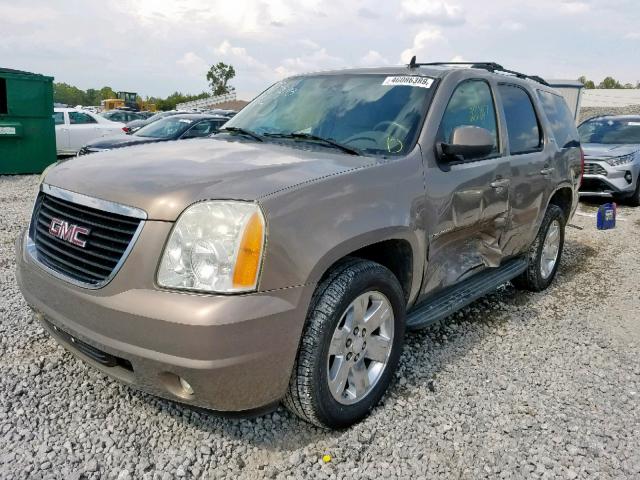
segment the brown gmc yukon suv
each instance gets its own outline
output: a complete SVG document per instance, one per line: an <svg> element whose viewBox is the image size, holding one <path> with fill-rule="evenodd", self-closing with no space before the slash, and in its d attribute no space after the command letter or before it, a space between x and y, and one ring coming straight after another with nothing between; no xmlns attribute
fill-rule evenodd
<svg viewBox="0 0 640 480"><path fill-rule="evenodd" d="M44 173L29 228L18 241L18 280L24 296L51 335L74 354L122 382L169 399L219 411L262 411L281 402L302 418L320 426L340 428L362 419L377 403L389 385L401 353L405 332L440 320L506 282L537 292L551 284L560 262L566 224L576 209L581 172L581 151L575 126L564 100L540 78L509 71L495 64L415 64L415 59L406 67L338 71L291 77L270 87L210 138L126 148L60 162Z"/></svg>

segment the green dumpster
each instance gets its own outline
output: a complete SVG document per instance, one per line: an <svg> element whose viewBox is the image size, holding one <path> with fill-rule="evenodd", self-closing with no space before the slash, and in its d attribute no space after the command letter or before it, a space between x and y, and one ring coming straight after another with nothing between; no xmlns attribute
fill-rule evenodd
<svg viewBox="0 0 640 480"><path fill-rule="evenodd" d="M9 69L0 68L0 174L39 173L56 160L55 128L53 117L53 78L37 74Z"/></svg>

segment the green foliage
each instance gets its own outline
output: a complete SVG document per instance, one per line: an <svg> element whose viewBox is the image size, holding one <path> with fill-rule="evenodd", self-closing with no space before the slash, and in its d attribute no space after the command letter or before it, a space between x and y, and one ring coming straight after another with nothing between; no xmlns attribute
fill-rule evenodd
<svg viewBox="0 0 640 480"><path fill-rule="evenodd" d="M615 79L612 77L607 77L599 84L598 88L605 89L619 89L623 88L623 87L620 82Z"/></svg>
<svg viewBox="0 0 640 480"><path fill-rule="evenodd" d="M148 101L156 104L156 108L163 111L170 110L175 110L177 103L183 103L203 98L209 97L209 93L205 92L195 95L184 94L180 92L175 92L166 98L149 97Z"/></svg>
<svg viewBox="0 0 640 480"><path fill-rule="evenodd" d="M585 76L581 76L578 80L584 84L584 88L587 89L594 89L596 88L595 84L592 80L588 80Z"/></svg>
<svg viewBox="0 0 640 480"><path fill-rule="evenodd" d="M210 84L214 96L229 93L231 87L228 86L228 82L235 77L235 70L233 66L220 62L211 67L207 73L206 78Z"/></svg>
<svg viewBox="0 0 640 480"><path fill-rule="evenodd" d="M64 83L54 83L54 102L61 103L74 106L79 104L83 104L86 100L86 92L68 84Z"/></svg>
<svg viewBox="0 0 640 480"><path fill-rule="evenodd" d="M632 88L640 89L640 81L635 85L628 83L623 84L611 76L607 76L603 81L596 85L594 81L588 80L585 76L581 76L579 79L584 85L585 89L634 89Z"/></svg>
<svg viewBox="0 0 640 480"><path fill-rule="evenodd" d="M110 87L106 86L98 90L91 88L84 91L76 87L63 83L54 83L54 102L65 104L72 106L80 105L87 106L99 106L102 100L117 98L117 93ZM147 101L151 103L155 103L158 110L170 110L175 109L177 104L208 97L211 94L204 92L196 95L184 94L180 92L175 92L166 98L147 97ZM136 100L140 101L142 97L138 96Z"/></svg>

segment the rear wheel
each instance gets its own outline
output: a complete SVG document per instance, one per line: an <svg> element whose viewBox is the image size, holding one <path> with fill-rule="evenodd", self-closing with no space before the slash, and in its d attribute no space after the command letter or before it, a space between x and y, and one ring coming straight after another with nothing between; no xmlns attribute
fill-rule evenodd
<svg viewBox="0 0 640 480"><path fill-rule="evenodd" d="M398 280L387 268L373 262L354 259L337 266L317 288L311 305L290 384L284 403L288 409L305 420L322 427L339 428L348 426L362 419L377 404L389 385L400 356L404 334L404 296Z"/></svg>
<svg viewBox="0 0 640 480"><path fill-rule="evenodd" d="M546 289L552 282L557 272L560 262L564 244L565 232L565 221L564 213L559 206L551 204L548 208L537 236L530 248L528 254L529 265L525 272L513 280L514 285L519 288L537 292Z"/></svg>

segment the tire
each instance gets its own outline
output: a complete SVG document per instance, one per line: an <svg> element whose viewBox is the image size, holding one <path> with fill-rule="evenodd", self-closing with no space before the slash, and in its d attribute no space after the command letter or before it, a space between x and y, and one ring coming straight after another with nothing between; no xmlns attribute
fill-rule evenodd
<svg viewBox="0 0 640 480"><path fill-rule="evenodd" d="M335 266L318 286L312 299L287 393L283 401L286 408L307 422L326 428L345 428L363 419L379 401L391 382L399 360L404 339L405 323L405 302L402 288L393 273L382 265L369 261L357 259L349 259ZM365 312L387 312L374 318L382 319L379 328L366 332L366 325L374 326L378 323L358 323L354 302ZM367 374L374 376L368 388L365 383L358 382L358 389L352 379L362 379L363 365ZM376 345L384 345L389 348L378 349L375 355L380 361L371 360ZM334 354L338 348L345 350L344 355ZM334 371L336 382L329 383ZM386 357L380 355L381 350L385 352ZM342 375L348 367L348 375ZM383 357L386 362L381 368Z"/></svg>
<svg viewBox="0 0 640 480"><path fill-rule="evenodd" d="M637 183L636 188L633 194L625 199L625 203L630 206L635 207L636 207L640 206L640 179L637 179L636 182Z"/></svg>
<svg viewBox="0 0 640 480"><path fill-rule="evenodd" d="M539 292L545 290L552 282L557 272L561 259L564 244L566 220L562 209L556 205L553 204L548 207L537 235L528 252L528 265L527 270L511 282L518 288L535 292ZM549 268L549 262L545 262L543 255L551 251L544 251L545 241L550 232L555 230L557 226L558 243L557 252L552 268Z"/></svg>

